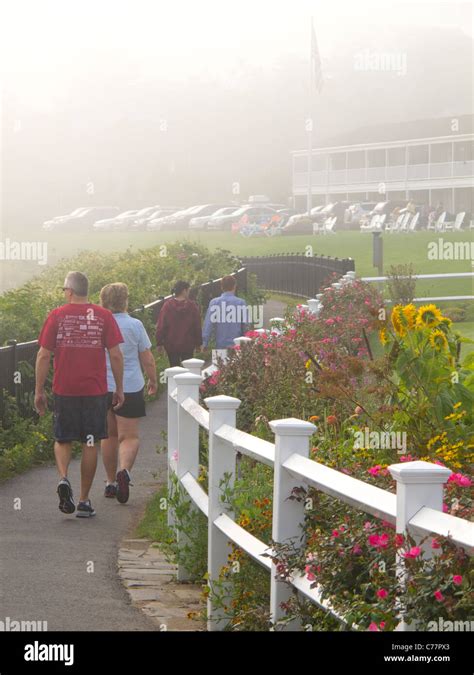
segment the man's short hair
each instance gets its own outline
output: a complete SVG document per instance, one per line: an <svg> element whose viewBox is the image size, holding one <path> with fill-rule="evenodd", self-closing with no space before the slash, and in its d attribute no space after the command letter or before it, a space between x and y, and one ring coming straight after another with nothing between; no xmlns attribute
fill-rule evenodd
<svg viewBox="0 0 474 675"><path fill-rule="evenodd" d="M67 275L65 280L64 287L72 290L74 294L80 297L87 297L88 295L89 284L87 276L80 272L74 271L70 271Z"/></svg>
<svg viewBox="0 0 474 675"><path fill-rule="evenodd" d="M233 276L229 275L222 277L221 283L221 287L224 292L228 292L233 290L235 289L237 284L236 280Z"/></svg>

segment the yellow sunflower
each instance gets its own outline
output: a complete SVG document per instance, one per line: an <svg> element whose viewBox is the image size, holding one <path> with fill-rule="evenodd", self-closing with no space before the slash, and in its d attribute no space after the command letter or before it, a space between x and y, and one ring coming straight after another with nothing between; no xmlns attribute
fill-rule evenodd
<svg viewBox="0 0 474 675"><path fill-rule="evenodd" d="M388 343L388 337L386 328L384 326L379 332L379 338L382 345L384 345Z"/></svg>
<svg viewBox="0 0 474 675"><path fill-rule="evenodd" d="M428 327L433 327L439 324L443 318L441 313L439 309L433 304L429 304L419 308L416 318L416 323L417 327L421 328Z"/></svg>
<svg viewBox="0 0 474 675"><path fill-rule="evenodd" d="M405 324L407 323L403 314L403 307L400 305L396 305L392 310L391 319L393 327L395 331L399 336L403 337L406 333Z"/></svg>
<svg viewBox="0 0 474 675"><path fill-rule="evenodd" d="M446 337L444 333L440 330L435 330L431 332L429 337L429 341L432 347L438 351L447 350L448 346L448 342Z"/></svg>
<svg viewBox="0 0 474 675"><path fill-rule="evenodd" d="M411 303L402 308L402 313L404 318L406 322L407 327L410 329L414 328L416 320L417 308Z"/></svg>

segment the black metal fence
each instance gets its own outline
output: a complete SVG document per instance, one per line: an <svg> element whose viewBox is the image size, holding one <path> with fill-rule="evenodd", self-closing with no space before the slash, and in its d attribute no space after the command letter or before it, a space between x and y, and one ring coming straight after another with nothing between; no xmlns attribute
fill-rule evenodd
<svg viewBox="0 0 474 675"><path fill-rule="evenodd" d="M322 256L307 256L303 254L274 254L265 256L240 258L248 273L256 274L258 286L267 290L310 298L315 296L325 285L332 275L343 276L346 272L355 270L355 261L349 258L341 259Z"/></svg>
<svg viewBox="0 0 474 675"><path fill-rule="evenodd" d="M21 343L11 339L5 347L0 347L0 423L5 419L5 393L15 398L20 413L26 416L33 413L33 401L35 385L34 369L38 345L37 340ZM221 294L220 278L196 286L191 289L190 297L197 300L204 312L211 299ZM155 324L164 302L172 296L166 296L130 312L136 316L150 311L152 320ZM247 290L247 271L244 267L231 275L237 279L239 289L244 292Z"/></svg>

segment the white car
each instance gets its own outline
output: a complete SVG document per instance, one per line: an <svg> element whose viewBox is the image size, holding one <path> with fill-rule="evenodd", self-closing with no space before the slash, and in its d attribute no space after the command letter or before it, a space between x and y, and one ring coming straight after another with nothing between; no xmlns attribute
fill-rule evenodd
<svg viewBox="0 0 474 675"><path fill-rule="evenodd" d="M70 218L74 218L80 215L87 210L88 207L82 207L76 209L69 214L61 216L57 216L44 222L42 227L45 229L54 229L55 226L60 224L70 219Z"/></svg>
<svg viewBox="0 0 474 675"><path fill-rule="evenodd" d="M218 218L225 215L230 215L234 213L241 208L239 206L232 206L220 208L211 215L200 216L191 218L189 222L189 229L197 230L208 230L208 225L214 218Z"/></svg>
<svg viewBox="0 0 474 675"><path fill-rule="evenodd" d="M139 210L132 210L126 211L113 218L108 218L96 221L92 227L96 230L121 230L126 229L128 224L133 221L137 214Z"/></svg>

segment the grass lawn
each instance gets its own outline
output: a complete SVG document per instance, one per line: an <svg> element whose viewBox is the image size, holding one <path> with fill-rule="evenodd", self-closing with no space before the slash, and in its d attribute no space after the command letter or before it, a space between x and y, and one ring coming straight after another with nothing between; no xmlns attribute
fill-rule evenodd
<svg viewBox="0 0 474 675"><path fill-rule="evenodd" d="M460 322L454 324L454 328L461 333L462 336L470 339L474 341L474 320L469 322ZM462 344L461 349L461 358L465 357L469 353L474 351L474 344Z"/></svg>
<svg viewBox="0 0 474 675"><path fill-rule="evenodd" d="M145 248L178 240L196 241L212 249L221 248L229 250L237 255L248 256L264 255L272 253L306 253L306 246L312 246L314 255L324 255L354 258L357 274L361 276L376 276L378 271L372 266L372 235L358 232L340 232L333 235L305 235L245 238L239 235L226 232L213 232L191 233L185 232L108 232L67 233L41 231L39 239L48 243L48 264L53 264L61 258L72 256L81 250L102 250L106 252L117 250L125 250L129 247ZM473 269L470 260L428 260L428 244L441 238L445 241L470 241L473 235L469 232L435 234L431 232L421 231L412 234L384 235L384 269L388 270L391 264L412 263L417 273L429 273L469 272ZM417 296L458 295L473 295L472 279L439 280L417 282ZM6 269L10 264L12 274L21 275L17 283L22 282L43 269L34 263L20 263L16 262L2 262ZM16 232L16 239L23 234Z"/></svg>

